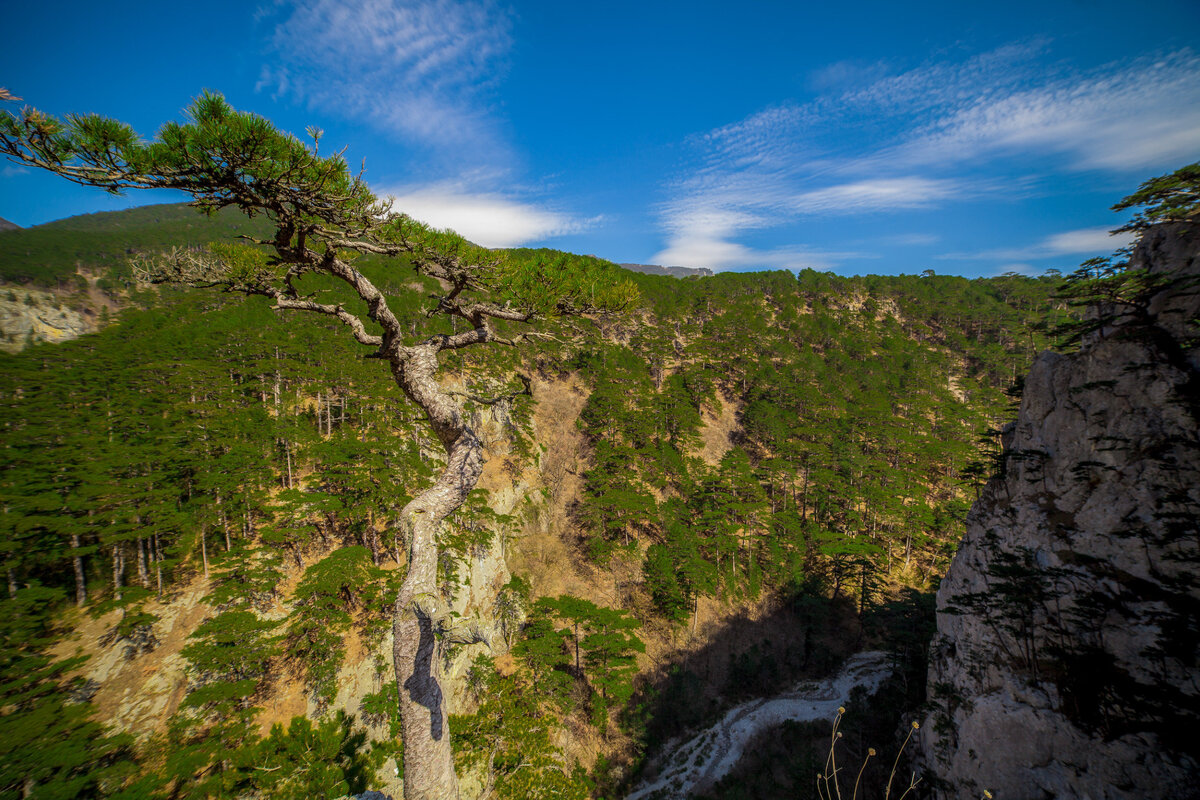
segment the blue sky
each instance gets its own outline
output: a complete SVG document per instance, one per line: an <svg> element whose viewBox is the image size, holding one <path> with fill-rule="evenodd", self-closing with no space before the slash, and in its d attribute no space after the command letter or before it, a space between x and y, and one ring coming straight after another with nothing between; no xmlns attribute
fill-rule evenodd
<svg viewBox="0 0 1200 800"><path fill-rule="evenodd" d="M148 138L206 87L300 135L312 124L323 129L322 148L342 148L353 165L364 159L375 192L396 196L397 208L491 246L549 246L629 262L741 269L813 267L846 274L922 272L979 276L1071 267L1120 243L1106 233L1121 220L1107 208L1147 178L1200 159L1200 4L1192 0L1147 0L1137 5L1096 0L991 3L609 2L601 4L475 0L335 0L207 3L10 3L0 38L0 85L50 113L99 112L127 121ZM132 194L116 198L6 163L0 166L0 216L25 226L81 213L176 199L166 194Z"/></svg>

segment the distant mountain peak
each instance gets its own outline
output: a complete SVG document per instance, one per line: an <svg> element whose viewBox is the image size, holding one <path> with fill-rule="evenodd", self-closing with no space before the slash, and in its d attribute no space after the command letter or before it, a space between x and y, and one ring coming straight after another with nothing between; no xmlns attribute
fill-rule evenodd
<svg viewBox="0 0 1200 800"><path fill-rule="evenodd" d="M619 266L632 271L647 274L672 276L677 278L692 277L706 277L711 276L715 273L709 268L691 268L679 266L666 266L623 263Z"/></svg>
<svg viewBox="0 0 1200 800"><path fill-rule="evenodd" d="M0 231L15 230L21 229L22 227L3 218L0 218Z"/></svg>

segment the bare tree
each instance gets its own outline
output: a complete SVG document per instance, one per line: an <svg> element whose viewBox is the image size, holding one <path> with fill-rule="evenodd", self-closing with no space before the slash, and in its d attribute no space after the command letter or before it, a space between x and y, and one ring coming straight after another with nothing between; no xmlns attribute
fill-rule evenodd
<svg viewBox="0 0 1200 800"><path fill-rule="evenodd" d="M394 655L403 724L405 796L411 800L441 800L458 797L437 649L439 640L477 640L477 633L448 625L449 602L437 588L438 538L444 519L462 505L482 474L483 448L458 396L440 386L438 374L442 353L487 344L514 346L536 334L527 324L552 316L579 316L620 310L632 303L636 292L611 264L590 258L544 255L518 259L477 247L451 232L434 230L392 210L372 194L360 174L352 176L341 153L323 157L319 152L320 131L310 128L311 145L278 130L262 117L233 110L220 95L205 93L191 105L187 122L165 124L154 141L144 143L127 125L97 115L70 115L61 120L30 108L0 115L0 151L20 163L48 170L76 183L118 192L129 188L169 188L187 192L196 207L208 212L232 206L251 216L264 215L274 224L274 238L215 245L203 251L180 250L139 260L134 266L142 280L210 287L269 298L277 310L310 312L340 321L371 356L385 361L402 392L422 409L446 453L446 465L434 483L400 510L399 521L407 548L408 569L394 606ZM440 287L426 309L427 316L455 318L468 324L459 332L416 335L402 326L381 290L351 262L360 253L407 261L416 272L436 279ZM350 288L356 300L345 303L322 302L297 286L307 273L328 276ZM0 100L17 100L0 88Z"/></svg>

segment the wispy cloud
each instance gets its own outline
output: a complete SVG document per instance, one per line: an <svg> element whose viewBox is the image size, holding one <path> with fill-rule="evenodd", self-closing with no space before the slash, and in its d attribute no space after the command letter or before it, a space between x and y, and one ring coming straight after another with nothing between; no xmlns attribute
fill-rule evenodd
<svg viewBox="0 0 1200 800"><path fill-rule="evenodd" d="M394 208L436 227L452 229L475 243L488 247L514 247L587 230L600 222L599 218L583 219L502 193L475 189L467 182L451 181L419 186L400 187L388 192L394 199Z"/></svg>
<svg viewBox="0 0 1200 800"><path fill-rule="evenodd" d="M946 60L928 63L849 86L838 96L825 96L816 101L829 109L851 114L859 111L890 116L917 117L923 113L960 105L991 94L1005 93L1037 76L1036 59L1047 51L1049 41L1039 38L1030 41L1010 44L960 60Z"/></svg>
<svg viewBox="0 0 1200 800"><path fill-rule="evenodd" d="M785 227L808 216L888 212L937 207L944 203L1003 193L1007 198L1044 189L1047 176L1083 169L1123 172L1173 166L1200 153L1200 57L1188 49L1159 57L1128 60L1086 72L1046 63L1047 40L1010 45L963 60L931 63L888 75L886 64L837 64L815 75L811 85L826 92L806 103L780 103L690 140L696 151L692 164L668 189L670 198L659 208L666 244L658 260L712 253L715 266L745 262L747 248L738 242L751 232ZM1008 261L1111 249L1117 244L1110 240L1097 247L1080 245L1085 232L1072 232L1064 238L1009 252Z"/></svg>
<svg viewBox="0 0 1200 800"><path fill-rule="evenodd" d="M534 193L513 188L506 171L514 160L497 125L492 102L494 90L506 70L512 43L512 13L497 0L286 0L265 16L274 26L270 42L270 63L263 67L258 89L364 120L406 142L447 158L439 167L456 178L435 182L387 187L381 192L395 197L395 208L440 228L450 228L487 247L515 247L585 230L598 224L599 218L581 218L527 198Z"/></svg>
<svg viewBox="0 0 1200 800"><path fill-rule="evenodd" d="M1030 276L1041 274L1044 270L1040 270L1031 264L1020 262L1015 263L1009 263L998 266L992 273L996 276L1005 275L1014 273L1019 275Z"/></svg>
<svg viewBox="0 0 1200 800"><path fill-rule="evenodd" d="M945 253L934 257L943 260L987 260L1017 262L1067 256L1102 255L1129 245L1134 241L1134 234L1127 232L1113 235L1108 228L1088 228L1067 231L1051 235L1025 247L995 249L972 252ZM1004 269L1014 268L1022 264L1007 264Z"/></svg>
<svg viewBox="0 0 1200 800"><path fill-rule="evenodd" d="M755 205L748 196L738 209L738 196L727 194L720 198L694 198L695 202L684 201L666 211L665 222L669 232L667 246L652 258L655 263L671 266L705 267L717 270L755 268L797 269L801 268L830 269L847 259L873 257L869 254L849 251L832 251L800 246L768 249L759 249L734 241L745 232L773 226L778 202L763 203L761 194L753 199L759 201L757 213L744 209Z"/></svg>
<svg viewBox="0 0 1200 800"><path fill-rule="evenodd" d="M298 0L282 4L266 18L276 21L257 89L362 119L403 139L437 148L470 146L486 149L499 147L489 116L488 91L505 69L505 59L511 47L511 20L509 14L489 0Z"/></svg>
<svg viewBox="0 0 1200 800"><path fill-rule="evenodd" d="M734 175L717 170L708 171L683 184L679 197L662 207L662 223L668 234L666 247L653 257L657 263L723 269L751 267L794 269L800 267L827 269L848 258L874 257L870 254L847 251L823 251L802 246L763 250L753 249L734 241L747 232L775 227L804 215L863 213L928 207L965 191L956 181L902 178L859 181L794 193L792 185L796 178L784 171L748 169Z"/></svg>
<svg viewBox="0 0 1200 800"><path fill-rule="evenodd" d="M798 213L858 213L900 209L925 208L964 193L960 183L954 180L911 177L868 180L837 185L801 193L794 198L789 206Z"/></svg>
<svg viewBox="0 0 1200 800"><path fill-rule="evenodd" d="M1053 255L1083 254L1112 250L1132 244L1135 234L1128 232L1113 234L1108 228L1097 228L1079 229L1052 235L1046 238L1041 245Z"/></svg>
<svg viewBox="0 0 1200 800"><path fill-rule="evenodd" d="M885 244L904 246L926 246L936 244L942 239L940 235L929 233L910 233L885 237L883 240Z"/></svg>
<svg viewBox="0 0 1200 800"><path fill-rule="evenodd" d="M1187 50L1162 57L1114 65L1086 74L1068 74L1042 83L1000 92L983 92L948 105L937 119L916 129L908 140L884 154L884 158L907 168L964 161L982 156L1039 153L1064 155L1067 169L1139 170L1172 164L1200 153L1200 57Z"/></svg>
<svg viewBox="0 0 1200 800"><path fill-rule="evenodd" d="M13 177L17 175L26 174L30 172L28 168L12 165L5 165L0 171L0 177L6 178Z"/></svg>
<svg viewBox="0 0 1200 800"><path fill-rule="evenodd" d="M797 270L806 268L823 271L833 269L846 260L877 257L873 254L854 251L833 251L800 247L760 249L714 237L705 238L698 237L687 239L674 239L672 245L654 256L654 262L667 266L682 266L705 267L719 271L742 269L780 269Z"/></svg>

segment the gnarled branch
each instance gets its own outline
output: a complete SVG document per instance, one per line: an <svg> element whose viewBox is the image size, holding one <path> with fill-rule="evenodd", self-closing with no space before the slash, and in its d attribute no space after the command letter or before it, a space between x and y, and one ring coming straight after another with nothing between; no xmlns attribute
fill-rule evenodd
<svg viewBox="0 0 1200 800"><path fill-rule="evenodd" d="M355 339L362 344L379 347L383 344L383 337L376 335L372 335L368 333L362 320L339 305L323 304L303 299L295 299L284 296L282 292L278 292L273 295L275 302L272 308L276 310L298 310L309 311L334 317L350 327Z"/></svg>

